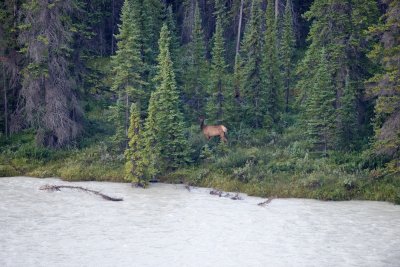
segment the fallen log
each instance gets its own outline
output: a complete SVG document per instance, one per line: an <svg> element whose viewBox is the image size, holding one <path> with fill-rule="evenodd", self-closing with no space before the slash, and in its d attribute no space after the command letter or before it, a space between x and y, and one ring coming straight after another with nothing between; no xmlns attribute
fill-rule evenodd
<svg viewBox="0 0 400 267"><path fill-rule="evenodd" d="M216 189L212 189L210 192L211 195L216 195L220 197L231 198L229 199L236 200L243 200L243 198L239 196L239 193L234 194L236 195L232 195L229 193L225 193L224 195L224 192Z"/></svg>
<svg viewBox="0 0 400 267"><path fill-rule="evenodd" d="M264 207L268 205L274 198L275 197L270 197L272 198L268 198L266 201L258 203L257 205L260 206Z"/></svg>
<svg viewBox="0 0 400 267"><path fill-rule="evenodd" d="M47 185L44 185L39 188L40 190L55 191L62 191L59 189L63 188L74 189L80 190L86 192L92 193L96 195L101 196L103 199L111 201L123 201L123 198L116 198L108 196L98 191L93 190L85 188L78 186L59 185L51 185L45 184Z"/></svg>

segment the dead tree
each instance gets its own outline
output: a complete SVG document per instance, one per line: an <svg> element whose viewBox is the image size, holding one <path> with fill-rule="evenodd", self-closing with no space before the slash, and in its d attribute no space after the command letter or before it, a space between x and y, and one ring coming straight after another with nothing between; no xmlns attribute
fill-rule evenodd
<svg viewBox="0 0 400 267"><path fill-rule="evenodd" d="M108 196L97 191L85 188L78 186L58 185L60 186L54 185L44 185L39 188L40 190L55 191L61 191L60 189L62 188L75 189L94 194L100 196L104 199L112 201L123 201L123 198L116 198Z"/></svg>

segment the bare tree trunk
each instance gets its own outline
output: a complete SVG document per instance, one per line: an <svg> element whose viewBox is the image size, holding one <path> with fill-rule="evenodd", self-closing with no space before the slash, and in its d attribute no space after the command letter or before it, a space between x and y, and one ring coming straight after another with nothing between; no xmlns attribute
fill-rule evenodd
<svg viewBox="0 0 400 267"><path fill-rule="evenodd" d="M236 61L238 56L240 45L241 29L242 24L243 10L244 0L241 0L240 11L239 17L238 30L237 37L236 50L236 54L235 59Z"/></svg>
<svg viewBox="0 0 400 267"><path fill-rule="evenodd" d="M112 0L112 14L111 31L111 55L115 54L114 53L114 36L115 32L113 31L115 31L114 27L115 19L115 0Z"/></svg>
<svg viewBox="0 0 400 267"><path fill-rule="evenodd" d="M3 81L4 99L4 116L5 126L4 131L6 139L8 136L8 104L7 93L6 82L5 67L3 62L2 67Z"/></svg>
<svg viewBox="0 0 400 267"><path fill-rule="evenodd" d="M279 0L275 0L275 19L277 19L279 15Z"/></svg>

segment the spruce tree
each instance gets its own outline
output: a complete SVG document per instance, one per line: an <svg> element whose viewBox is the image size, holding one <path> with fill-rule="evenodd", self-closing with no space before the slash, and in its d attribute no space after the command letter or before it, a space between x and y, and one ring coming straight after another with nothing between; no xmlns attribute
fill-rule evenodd
<svg viewBox="0 0 400 267"><path fill-rule="evenodd" d="M140 111L139 107L136 103L132 103L130 110L130 123L128 131L128 135L129 141L128 143L129 147L125 151L125 157L126 161L125 166L125 179L133 183L137 183L143 185L145 185L144 175L145 171L143 156L144 149L143 148L142 135L142 131L140 117Z"/></svg>
<svg viewBox="0 0 400 267"><path fill-rule="evenodd" d="M400 2L393 0L386 1L388 6L386 12L382 17L380 23L370 28L369 33L377 38L378 41L368 55L372 60L380 65L380 69L368 82L368 96L372 97L376 100L375 105L374 132L375 130L373 151L377 154L392 160L389 166L394 169L388 169L395 172L399 172L400 144L400 70Z"/></svg>
<svg viewBox="0 0 400 267"><path fill-rule="evenodd" d="M122 10L121 19L121 24L119 27L119 33L116 37L118 41L116 55L112 57L112 66L113 80L112 89L118 96L119 104L124 103L125 107L125 115L123 119L124 121L125 135L123 139L119 140L114 138L118 143L123 143L127 145L126 141L127 139L129 123L129 110L131 101L140 102L144 101L142 73L143 71L143 67L140 50L140 32L137 23L137 10L131 4L131 0L125 0ZM122 122L114 122L120 125ZM119 109L114 109L114 111L119 111Z"/></svg>
<svg viewBox="0 0 400 267"><path fill-rule="evenodd" d="M299 103L304 102L307 98L313 85L311 81L317 70L315 62L317 61L319 51L324 47L329 61L329 69L333 79L336 92L334 105L336 114L335 137L337 141L337 148L346 146L347 140L343 140L339 133L348 131L354 125L346 123L352 121L339 116L339 111L344 102L343 98L346 85L346 78L348 73L349 82L355 89L354 93L355 95L352 115L356 114L363 108L364 102L364 90L363 81L369 74L371 65L366 58L366 54L367 42L365 42L365 32L369 25L375 20L377 13L377 5L376 1L370 0L366 1L360 0L351 1L327 0L315 0L312 5L309 11L305 12L305 17L312 22L308 38L310 45L306 52L305 56L298 68L298 74L300 79L297 87L301 90L299 94Z"/></svg>
<svg viewBox="0 0 400 267"><path fill-rule="evenodd" d="M221 18L219 16L217 19L216 28L214 36L214 42L212 51L211 72L210 78L211 78L209 89L209 94L210 96L207 105L207 118L215 123L222 123L226 117L227 107L226 108L227 82L227 72L226 70L227 66L225 62L224 55L225 51L224 46L223 30Z"/></svg>
<svg viewBox="0 0 400 267"><path fill-rule="evenodd" d="M317 70L312 80L313 86L306 104L306 124L307 132L315 150L318 151L322 151L326 155L328 149L331 148L334 141L332 136L334 125L334 106L335 94L331 75L329 71L327 58L326 57L325 49L322 49L320 53L320 58L317 65Z"/></svg>
<svg viewBox="0 0 400 267"><path fill-rule="evenodd" d="M282 80L279 68L277 36L277 22L275 18L273 1L269 0L266 13L266 24L265 43L263 55L263 82L266 92L261 96L266 100L264 100L266 107L266 113L264 123L265 127L270 127L278 123L279 118L283 103Z"/></svg>
<svg viewBox="0 0 400 267"><path fill-rule="evenodd" d="M182 59L180 53L180 42L178 37L178 33L176 25L176 19L171 6L170 4L167 9L167 15L166 20L169 31L170 29L171 37L171 45L170 50L171 54L171 58L174 63L174 72L176 76L176 80L178 87L182 87L182 77L183 73L182 64Z"/></svg>
<svg viewBox="0 0 400 267"><path fill-rule="evenodd" d="M186 67L186 74L184 78L184 87L183 87L185 102L187 105L186 112L191 120L197 122L198 116L204 114L206 105L205 100L207 80L207 69L206 54L204 34L203 32L200 12L197 0L194 11L194 22L191 35L191 40L187 46Z"/></svg>
<svg viewBox="0 0 400 267"><path fill-rule="evenodd" d="M249 125L257 128L261 127L264 117L265 106L262 88L262 42L262 35L260 34L262 31L262 14L260 0L253 0L251 7L250 21L247 23L243 39L241 52L243 65L242 90L241 94L242 104L242 112L241 117L245 118L245 122Z"/></svg>
<svg viewBox="0 0 400 267"><path fill-rule="evenodd" d="M285 12L284 15L283 28L282 39L281 43L280 52L282 64L283 78L283 82L285 94L285 111L288 112L293 88L293 82L294 78L293 71L295 65L293 61L294 57L295 39L293 27L292 6L292 0L286 0Z"/></svg>
<svg viewBox="0 0 400 267"><path fill-rule="evenodd" d="M151 171L151 176L163 171L174 169L188 162L188 144L183 132L185 128L182 114L180 110L180 101L176 86L175 76L171 59L170 51L170 34L167 26L165 23L161 30L159 42L159 49L160 53L158 57L157 75L155 79L157 84L156 90L151 96L149 107L148 116L145 127L145 148L147 161Z"/></svg>
<svg viewBox="0 0 400 267"><path fill-rule="evenodd" d="M46 0L33 0L25 2L22 6L21 15L22 21L19 27L19 33L18 40L22 47L20 51L25 57L25 65L22 72L23 78L21 91L22 103L26 118L26 124L36 130L36 144L52 147L58 147L68 144L80 134L82 129L82 112L77 98L75 77L71 74L72 32L71 17L76 7L71 1L57 1L50 3Z"/></svg>

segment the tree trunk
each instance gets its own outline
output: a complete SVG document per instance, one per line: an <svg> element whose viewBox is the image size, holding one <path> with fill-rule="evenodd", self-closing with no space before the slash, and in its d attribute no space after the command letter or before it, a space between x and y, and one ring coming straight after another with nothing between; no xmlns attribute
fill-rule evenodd
<svg viewBox="0 0 400 267"><path fill-rule="evenodd" d="M4 119L5 125L4 130L5 136L7 139L8 135L8 104L7 93L6 82L5 67L3 62L2 67L3 81L4 99Z"/></svg>
<svg viewBox="0 0 400 267"><path fill-rule="evenodd" d="M243 8L244 0L241 0L240 11L239 18L238 29L237 38L236 49L236 53L235 60L237 60L240 46L241 29L242 23L243 12Z"/></svg>
<svg viewBox="0 0 400 267"><path fill-rule="evenodd" d="M112 11L111 28L111 55L115 54L114 53L114 36L115 32L114 28L116 27L114 27L115 21L115 0L112 0Z"/></svg>
<svg viewBox="0 0 400 267"><path fill-rule="evenodd" d="M277 19L279 15L279 0L275 0L275 19Z"/></svg>

